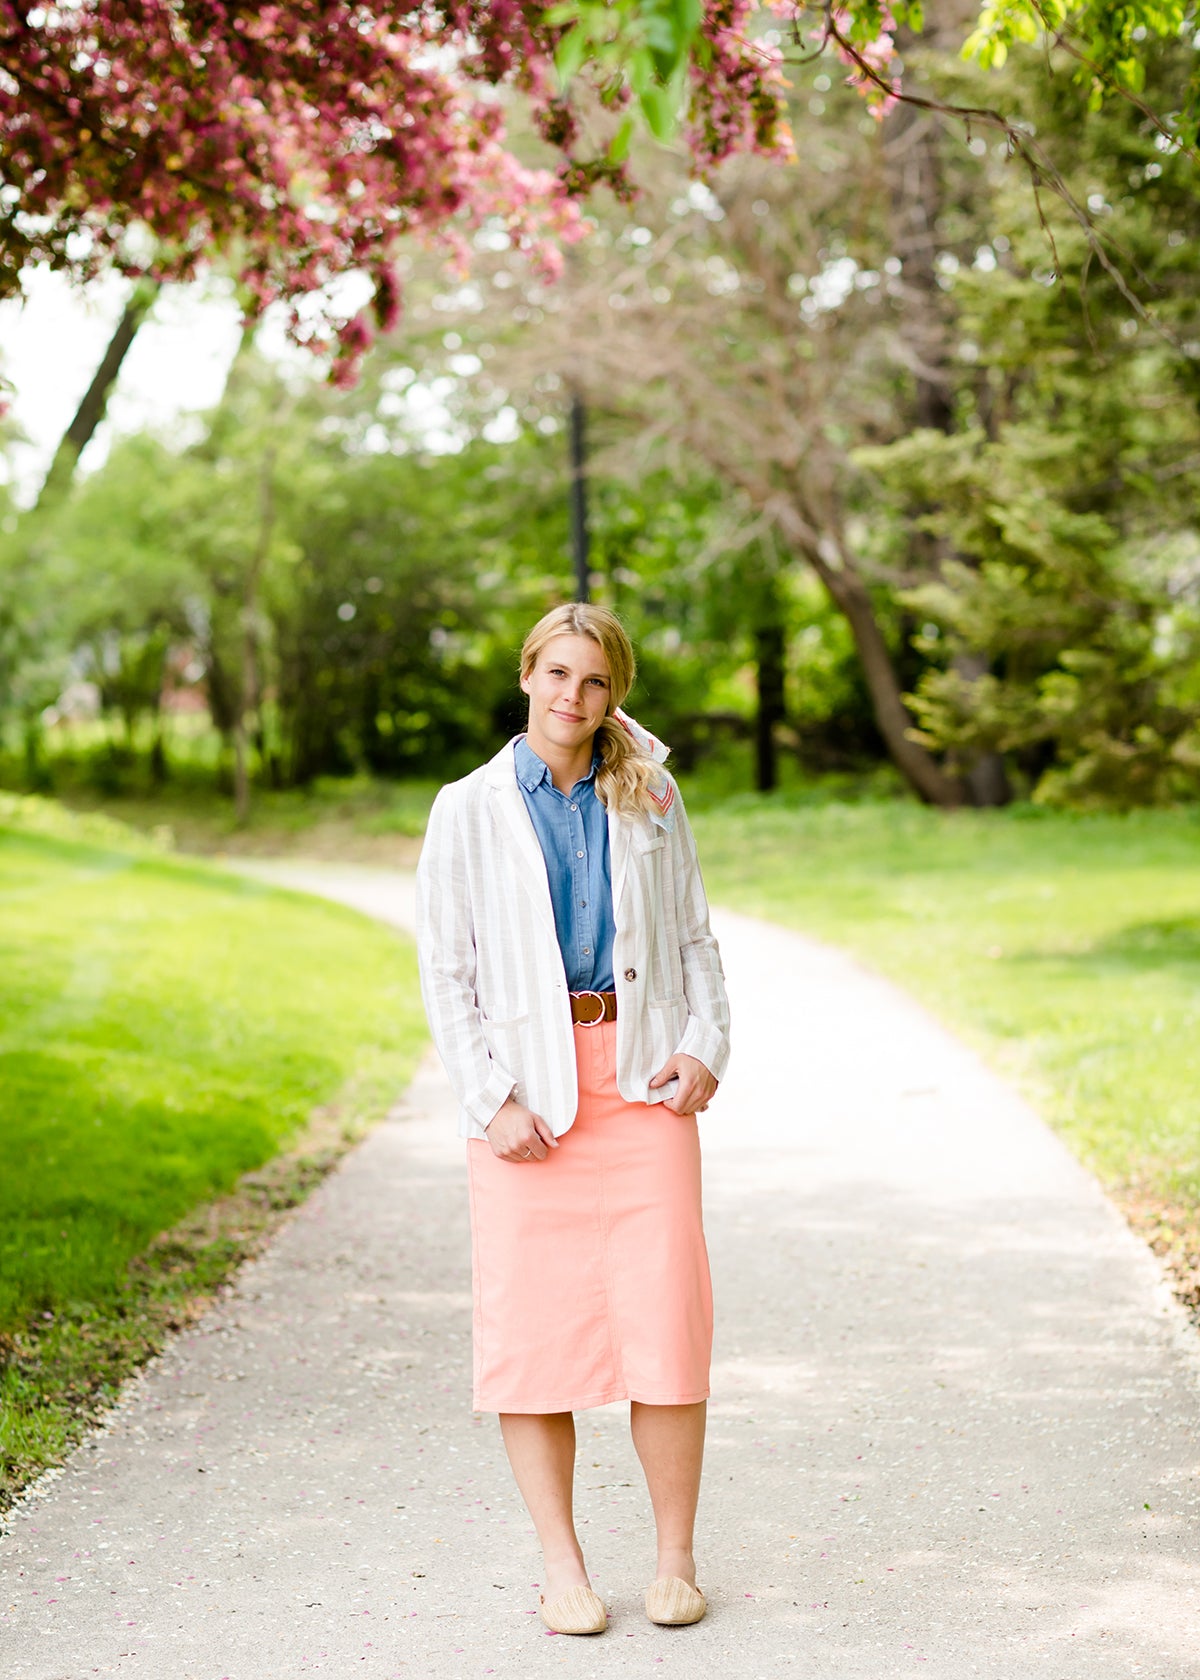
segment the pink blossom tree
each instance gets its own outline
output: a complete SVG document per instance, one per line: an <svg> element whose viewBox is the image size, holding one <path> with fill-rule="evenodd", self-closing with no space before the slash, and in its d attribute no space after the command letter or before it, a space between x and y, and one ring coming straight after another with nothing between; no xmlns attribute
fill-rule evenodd
<svg viewBox="0 0 1200 1680"><path fill-rule="evenodd" d="M398 240L412 236L453 244L471 224L498 216L517 243L551 271L580 229L578 200L598 178L622 183L620 148L589 149L553 60L570 28L550 7L517 1L296 0L268 5L232 0L83 0L59 5L0 0L0 297L19 292L23 268L41 262L83 281L107 267L160 279L189 279L216 256L233 266L253 312L283 300L296 339L336 351L339 376L350 379L375 330L395 321L400 297L394 262ZM694 148L702 165L738 146L782 147L785 138L773 63L744 36L745 1L694 8L711 49L703 74L694 77ZM524 93L558 164L544 169L523 164L506 143L501 90ZM374 294L370 314L339 314L333 283L349 270L369 275ZM632 78L624 62L600 69L608 103L630 102Z"/></svg>

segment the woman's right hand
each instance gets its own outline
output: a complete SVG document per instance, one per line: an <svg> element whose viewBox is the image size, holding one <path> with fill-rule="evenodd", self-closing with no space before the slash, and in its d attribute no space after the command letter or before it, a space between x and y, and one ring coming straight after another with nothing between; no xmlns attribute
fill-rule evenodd
<svg viewBox="0 0 1200 1680"><path fill-rule="evenodd" d="M510 1097L487 1126L486 1135L494 1154L500 1159L519 1164L546 1159L549 1148L558 1148L558 1142L546 1121Z"/></svg>

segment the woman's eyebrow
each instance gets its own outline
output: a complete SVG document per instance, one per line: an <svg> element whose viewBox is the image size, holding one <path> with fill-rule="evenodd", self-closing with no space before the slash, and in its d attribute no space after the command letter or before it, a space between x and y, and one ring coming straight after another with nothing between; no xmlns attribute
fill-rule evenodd
<svg viewBox="0 0 1200 1680"><path fill-rule="evenodd" d="M555 659L550 662L550 668L562 669L569 674L573 674L569 663L561 659ZM585 680L596 678L607 682L611 680L608 672L594 671L585 673Z"/></svg>

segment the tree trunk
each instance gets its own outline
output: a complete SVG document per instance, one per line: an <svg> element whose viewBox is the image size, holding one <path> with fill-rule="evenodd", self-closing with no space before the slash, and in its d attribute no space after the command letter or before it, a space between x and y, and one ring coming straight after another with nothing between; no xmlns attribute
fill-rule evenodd
<svg viewBox="0 0 1200 1680"><path fill-rule="evenodd" d="M1004 806L1011 802L1012 792L1001 754L995 751L983 753L966 767L963 773L963 780L972 805L983 808ZM966 682L974 682L987 673L989 667L987 659L979 654L967 652L956 656L952 663L954 672Z"/></svg>
<svg viewBox="0 0 1200 1680"><path fill-rule="evenodd" d="M884 168L891 202L892 244L901 264L904 359L914 377L914 425L950 434L955 430L953 380L950 363L951 305L937 278L938 223L943 207L943 178L939 148L940 126L934 114L900 102L885 116L882 127ZM973 0L936 0L928 9L925 28L920 37L905 29L899 39L902 50L924 44L938 51L955 52L973 7ZM1000 805L1010 801L1011 792L1001 755L991 751L967 768L963 781L972 805ZM945 545L915 532L913 540L928 571L936 574L946 556ZM962 661L977 677L988 669L984 657L969 652Z"/></svg>
<svg viewBox="0 0 1200 1680"><path fill-rule="evenodd" d="M936 225L942 197L937 120L934 114L900 103L884 117L882 127L884 170L891 203L891 228L894 253L901 263L900 279L903 320L903 359L914 375L914 425L949 433L953 428L952 387L947 365L948 312L946 295L938 284L935 262L938 246Z"/></svg>
<svg viewBox="0 0 1200 1680"><path fill-rule="evenodd" d="M234 721L234 784L236 819L239 826L246 826L250 815L250 799L248 737L248 719L259 705L257 654L258 630L258 588L270 545L275 520L274 477L275 450L269 447L264 453L260 481L260 514L257 540L245 576L242 615L241 685Z"/></svg>
<svg viewBox="0 0 1200 1680"><path fill-rule="evenodd" d="M836 564L806 543L804 553L850 626L869 692L876 722L893 761L917 794L929 804L953 809L964 802L964 789L958 781L946 775L929 752L910 737L913 724L904 702L888 648L878 623L868 589L844 552L838 554Z"/></svg>
<svg viewBox="0 0 1200 1680"><path fill-rule="evenodd" d="M169 778L169 766L166 752L164 731L165 725L161 704L156 714L155 731L152 743L149 763L151 782L156 789L162 787Z"/></svg>
<svg viewBox="0 0 1200 1680"><path fill-rule="evenodd" d="M38 496L36 508L43 508L65 493L70 485L80 456L104 417L110 395L125 357L160 288L159 281L143 280L136 284L113 333L100 364L72 420L58 446Z"/></svg>
<svg viewBox="0 0 1200 1680"><path fill-rule="evenodd" d="M756 790L763 793L773 791L777 785L777 757L774 730L785 714L784 695L786 642L783 625L776 621L759 625L755 632L757 679L757 708L755 728L756 760Z"/></svg>

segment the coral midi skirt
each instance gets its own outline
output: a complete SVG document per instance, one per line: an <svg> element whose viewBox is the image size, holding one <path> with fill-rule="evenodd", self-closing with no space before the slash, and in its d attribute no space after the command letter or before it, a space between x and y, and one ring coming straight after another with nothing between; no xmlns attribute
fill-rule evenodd
<svg viewBox="0 0 1200 1680"><path fill-rule="evenodd" d="M474 1406L478 1410L521 1413L567 1412L626 1399L659 1404L693 1403L708 1397L713 1298L701 1214L700 1154L696 1118L678 1116L664 1106L627 1102L617 1091L615 1071L616 1022L574 1027L580 1100L575 1122L543 1160L516 1164L498 1159L484 1139L467 1142L473 1253Z"/></svg>

